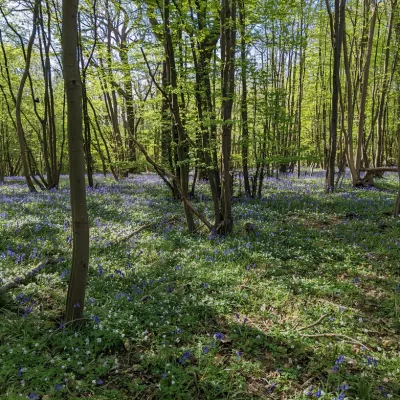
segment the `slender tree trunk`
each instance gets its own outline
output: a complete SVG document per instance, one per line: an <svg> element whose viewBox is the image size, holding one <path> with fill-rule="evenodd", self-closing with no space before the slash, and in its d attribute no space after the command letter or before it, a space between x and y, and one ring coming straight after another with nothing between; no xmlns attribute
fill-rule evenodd
<svg viewBox="0 0 400 400"><path fill-rule="evenodd" d="M122 27L122 32L120 35L120 47L119 52L123 70L124 94L127 119L127 123L130 129L131 134L135 136L135 113L132 82L130 70L131 67L129 63L128 54L128 38L127 29L129 17L125 12L124 17L124 24ZM127 154L129 165L129 173L138 173L136 149L132 139L131 135L128 135L128 145Z"/></svg>
<svg viewBox="0 0 400 400"><path fill-rule="evenodd" d="M175 58L175 55L170 26L169 11L169 0L164 0L164 6L163 11L164 15L164 41L165 53L167 61L167 66L169 70L170 82L172 91L171 96L171 111L173 115L174 125L173 129L178 145L177 151L179 175L181 190L181 195L183 199L187 199L189 194L189 144L187 135L183 123L179 102L178 93L178 81ZM192 210L184 200L183 204L186 220L186 222L189 232L195 232L195 227Z"/></svg>
<svg viewBox="0 0 400 400"><path fill-rule="evenodd" d="M82 134L82 93L81 80L77 55L77 30L78 0L63 0L62 41L64 79L67 98L67 121L68 138L70 191L72 215L73 243L73 252L71 276L68 289L65 318L67 322L77 320L83 317L89 258L89 230L86 200L85 170Z"/></svg>
<svg viewBox="0 0 400 400"><path fill-rule="evenodd" d="M246 34L245 5L244 0L238 0L238 4L240 23L241 47L241 68L242 76L241 74L242 86L241 113L242 131L242 158L243 176L245 192L246 197L251 195L248 165L249 141L248 116L247 91L247 65L246 42Z"/></svg>
<svg viewBox="0 0 400 400"><path fill-rule="evenodd" d="M361 96L359 110L358 140L357 143L356 166L356 170L360 173L363 152L365 139L364 126L365 128L365 113L368 90L369 74L374 35L375 27L377 16L377 7L376 0L369 0L365 0L367 5L369 1L370 5L371 15L366 54L365 62L362 75L362 79Z"/></svg>
<svg viewBox="0 0 400 400"><path fill-rule="evenodd" d="M221 208L223 219L219 231L221 233L226 234L232 231L233 226L231 197L232 195L232 182L230 173L231 151L232 140L231 136L232 128L232 112L234 91L235 75L235 57L236 35L236 0L222 0L221 7L221 65L222 116L221 162L221 175L222 179L221 192Z"/></svg>
<svg viewBox="0 0 400 400"><path fill-rule="evenodd" d="M399 216L400 214L400 93L398 93L397 116L398 120L397 125L397 145L398 149L397 158L398 175L399 181L399 187L397 197L395 203L393 212L394 216Z"/></svg>
<svg viewBox="0 0 400 400"><path fill-rule="evenodd" d="M384 127L384 115L385 107L387 104L387 94L389 87L389 69L390 53L390 49L393 27L394 15L397 8L397 0L391 1L391 7L389 21L387 28L387 34L385 46L384 72L381 96L380 98L379 107L377 129L377 148L375 166L380 168L383 164L383 157Z"/></svg>
<svg viewBox="0 0 400 400"><path fill-rule="evenodd" d="M31 179L30 174L30 169L28 163L28 159L25 137L22 124L21 113L21 106L24 88L25 86L26 80L28 77L31 60L32 50L36 34L37 28L37 22L39 14L39 0L35 0L33 16L33 25L32 30L27 49L25 63L25 69L22 77L20 83L16 99L15 109L16 117L16 121L17 131L21 156L23 171L28 188L32 192L36 192L36 189Z"/></svg>
<svg viewBox="0 0 400 400"><path fill-rule="evenodd" d="M359 178L359 174L356 170L354 159L353 140L353 122L354 118L353 95L353 83L351 77L350 63L348 51L346 35L344 35L343 40L344 66L346 78L347 104L347 131L345 135L345 145L346 149L347 161L351 174L352 185L356 185Z"/></svg>
<svg viewBox="0 0 400 400"><path fill-rule="evenodd" d="M343 35L344 31L345 5L345 0L335 0L335 4L334 27L331 33L333 49L334 49L334 60L332 80L332 103L330 131L330 140L328 162L326 177L325 188L328 193L334 191L335 179L335 166L337 146L338 107L340 84L340 79L339 75L340 71L340 59ZM326 0L326 3L329 11L330 7L328 1Z"/></svg>

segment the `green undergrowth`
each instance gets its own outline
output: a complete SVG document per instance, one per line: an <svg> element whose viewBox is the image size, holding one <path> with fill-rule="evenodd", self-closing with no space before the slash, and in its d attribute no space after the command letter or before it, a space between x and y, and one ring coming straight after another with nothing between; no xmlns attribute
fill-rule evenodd
<svg viewBox="0 0 400 400"><path fill-rule="evenodd" d="M62 321L70 269L71 235L69 193L65 177L59 191L29 194L22 181L11 180L0 187L0 278L3 284L22 276L46 259L63 257L63 261L44 267L27 283L0 295L0 399L65 399L304 399L311 398L334 399L400 399L400 369L399 344L400 322L400 220L390 216L397 189L397 182L391 177L381 180L376 189L355 189L345 186L332 195L323 193L323 180L317 177L267 179L262 199L246 199L235 187L234 208L235 229L232 235L225 237L211 235L201 227L194 236L186 233L180 204L170 198L169 193L153 175L141 175L116 183L109 178L97 177L99 188L88 191L91 238L91 253L85 317L74 330ZM206 183L197 187L195 205L210 217L212 205ZM135 230L148 223L153 225L124 241ZM254 223L255 232L246 233L246 222Z"/></svg>

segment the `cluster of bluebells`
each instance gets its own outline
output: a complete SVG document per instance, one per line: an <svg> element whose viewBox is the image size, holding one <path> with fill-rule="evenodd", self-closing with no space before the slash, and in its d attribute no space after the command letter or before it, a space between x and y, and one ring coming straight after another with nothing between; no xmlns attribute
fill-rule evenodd
<svg viewBox="0 0 400 400"><path fill-rule="evenodd" d="M380 387L379 385L378 390L381 396L388 398L392 398L394 396L387 391L381 386Z"/></svg>
<svg viewBox="0 0 400 400"><path fill-rule="evenodd" d="M314 388L314 386L311 386L311 387L305 390L305 392L306 396L319 398L323 396L324 394L324 392L318 387Z"/></svg>
<svg viewBox="0 0 400 400"><path fill-rule="evenodd" d="M339 355L335 361L335 364L333 368L332 367L333 372L337 372L339 370L339 366L345 361L345 356L341 355Z"/></svg>
<svg viewBox="0 0 400 400"><path fill-rule="evenodd" d="M362 362L368 366L372 366L376 367L378 363L376 359L374 357L367 355L363 355L363 359Z"/></svg>
<svg viewBox="0 0 400 400"><path fill-rule="evenodd" d="M345 392L349 389L349 385L347 383L343 383L343 384L337 387L337 389L339 393L338 397L335 397L334 400L344 400L345 398Z"/></svg>
<svg viewBox="0 0 400 400"><path fill-rule="evenodd" d="M182 364L180 365L185 365L188 361L191 355L191 352L187 350L185 351L183 351L182 356L178 359L178 363Z"/></svg>
<svg viewBox="0 0 400 400"><path fill-rule="evenodd" d="M7 257L14 259L16 264L22 264L25 259L25 253L18 253L13 251L12 249L8 248L6 253L2 253L2 258L4 259Z"/></svg>
<svg viewBox="0 0 400 400"><path fill-rule="evenodd" d="M26 318L28 314L32 313L33 309L33 306L35 303L31 298L30 296L26 296L21 292L16 296L16 300L21 307L23 307L23 312L22 317L25 318Z"/></svg>

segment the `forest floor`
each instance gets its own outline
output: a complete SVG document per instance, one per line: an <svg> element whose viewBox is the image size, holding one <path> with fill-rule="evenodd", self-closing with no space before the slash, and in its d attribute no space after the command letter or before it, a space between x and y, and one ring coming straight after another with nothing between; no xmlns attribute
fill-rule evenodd
<svg viewBox="0 0 400 400"><path fill-rule="evenodd" d="M235 232L227 237L211 236L202 228L193 236L185 232L181 204L170 199L169 193L154 175L137 175L118 183L97 175L98 188L88 191L91 238L91 252L85 318L75 332L62 321L68 283L71 252L71 235L69 193L65 176L59 190L29 195L22 179L10 179L0 187L0 286L25 274L45 259L62 257L66 260L45 266L27 283L0 295L0 399L205 399L361 399L400 398L400 220L390 216L398 185L394 177L385 177L372 189L352 189L346 184L334 194L324 194L322 173L312 177L267 179L262 199L253 200L235 197L234 208ZM207 184L198 186L195 204L209 216L212 210ZM122 240L140 227L150 223L155 224L126 240ZM248 235L245 230L245 222L254 222L255 232Z"/></svg>

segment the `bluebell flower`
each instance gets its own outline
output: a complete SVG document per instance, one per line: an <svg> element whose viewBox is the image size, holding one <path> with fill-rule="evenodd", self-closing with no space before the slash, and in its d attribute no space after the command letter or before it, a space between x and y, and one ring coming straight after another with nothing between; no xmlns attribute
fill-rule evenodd
<svg viewBox="0 0 400 400"><path fill-rule="evenodd" d="M340 393L339 396L334 398L333 400L344 400L345 396L345 393Z"/></svg>
<svg viewBox="0 0 400 400"><path fill-rule="evenodd" d="M69 272L69 270L65 270L61 273L60 278L61 279L62 279L66 277Z"/></svg>
<svg viewBox="0 0 400 400"><path fill-rule="evenodd" d="M217 340L221 341L223 339L224 335L222 333L218 332L216 333L214 334L216 335L214 335Z"/></svg>
<svg viewBox="0 0 400 400"><path fill-rule="evenodd" d="M269 392L273 392L276 388L277 387L277 383L276 382L274 383L267 388L267 389Z"/></svg>
<svg viewBox="0 0 400 400"><path fill-rule="evenodd" d="M345 356L340 355L340 357L339 355L335 361L335 364L333 368L333 372L337 372L339 369L339 365L343 363L345 359Z"/></svg>
<svg viewBox="0 0 400 400"><path fill-rule="evenodd" d="M56 391L61 391L62 387L62 385L58 383L57 383L55 387Z"/></svg>
<svg viewBox="0 0 400 400"><path fill-rule="evenodd" d="M348 390L350 386L346 383L343 384L337 387L337 391L338 390L342 392L346 391Z"/></svg>
<svg viewBox="0 0 400 400"><path fill-rule="evenodd" d="M378 363L376 359L374 357L366 355L364 355L363 358L363 363L368 365L368 366L372 365L376 367Z"/></svg>
<svg viewBox="0 0 400 400"><path fill-rule="evenodd" d="M202 350L203 354L208 354L209 353L209 349L206 345Z"/></svg>
<svg viewBox="0 0 400 400"><path fill-rule="evenodd" d="M22 317L25 318L26 318L28 314L32 313L33 309L33 308L31 305L26 308L24 310Z"/></svg>
<svg viewBox="0 0 400 400"><path fill-rule="evenodd" d="M315 393L315 397L320 398L322 396L322 392L321 389L318 389Z"/></svg>

